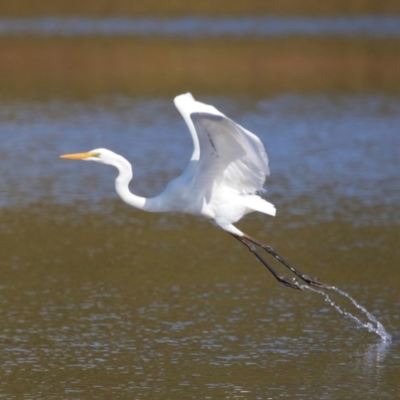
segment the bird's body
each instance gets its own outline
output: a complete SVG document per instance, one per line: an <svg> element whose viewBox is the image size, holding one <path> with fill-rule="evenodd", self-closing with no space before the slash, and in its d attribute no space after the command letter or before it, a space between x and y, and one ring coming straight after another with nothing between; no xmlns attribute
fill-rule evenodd
<svg viewBox="0 0 400 400"><path fill-rule="evenodd" d="M260 196L266 178L269 174L268 158L263 145L259 138L224 115L214 107L195 100L191 94L187 93L176 97L174 102L186 123L192 136L194 149L188 165L180 176L172 180L158 196L146 198L130 193L129 184L133 176L131 165L125 158L107 149L97 149L84 153L63 155L62 158L89 160L111 165L117 168L119 172L115 182L117 192L122 199L131 206L150 212L174 212L187 213L207 219L231 234L247 246L274 275L278 280L288 286L299 289L297 282L284 277L280 277L258 253L255 246L261 247L276 258L306 282L320 286L318 282L300 273L283 260L270 246L265 245L246 235L233 225L245 215L255 211L275 216L275 207Z"/></svg>
<svg viewBox="0 0 400 400"><path fill-rule="evenodd" d="M132 194L128 187L133 175L130 163L121 156L105 149L96 149L86 154L101 154L97 157L86 157L82 159L97 161L115 166L120 172L116 180L116 190L123 200L134 207L151 212L176 212L192 214L211 221L225 230L238 235L243 235L233 224L240 220L245 214L255 211L275 215L275 206L260 197L266 177L269 173L268 160L264 147L259 138L240 126L213 107L197 101L188 93L175 97L175 104L188 125L193 141L194 149L188 165L181 175L170 182L161 194L152 198L144 198Z"/></svg>

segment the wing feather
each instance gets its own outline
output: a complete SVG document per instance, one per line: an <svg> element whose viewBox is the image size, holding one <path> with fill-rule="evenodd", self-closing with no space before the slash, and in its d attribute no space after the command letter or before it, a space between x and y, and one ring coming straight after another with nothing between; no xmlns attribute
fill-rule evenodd
<svg viewBox="0 0 400 400"><path fill-rule="evenodd" d="M194 149L191 160L198 160L197 164L193 171L193 176L198 184L207 185L213 184L224 185L245 193L252 193L263 190L263 186L267 175L269 175L268 158L263 145L258 137L234 122L212 106L195 101L192 95L188 93L175 98L175 104L182 115L188 126L193 139Z"/></svg>
<svg viewBox="0 0 400 400"><path fill-rule="evenodd" d="M199 160L200 156L200 150L198 138L196 130L190 117L191 114L195 112L206 112L215 115L223 115L215 107L199 102L195 100L191 93L187 93L175 97L174 102L175 105L181 114L188 127L192 137L194 148L194 150L190 160Z"/></svg>

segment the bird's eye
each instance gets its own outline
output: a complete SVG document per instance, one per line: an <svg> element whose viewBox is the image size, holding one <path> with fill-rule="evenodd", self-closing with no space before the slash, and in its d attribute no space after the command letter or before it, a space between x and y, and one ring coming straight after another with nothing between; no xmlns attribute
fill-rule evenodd
<svg viewBox="0 0 400 400"><path fill-rule="evenodd" d="M100 158L101 154L102 153L96 152L93 153L92 154L91 152L90 157L93 157Z"/></svg>

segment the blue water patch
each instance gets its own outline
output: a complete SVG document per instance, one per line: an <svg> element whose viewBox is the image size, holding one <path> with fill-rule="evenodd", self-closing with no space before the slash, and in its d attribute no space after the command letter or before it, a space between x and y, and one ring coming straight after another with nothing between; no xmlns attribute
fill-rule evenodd
<svg viewBox="0 0 400 400"><path fill-rule="evenodd" d="M219 18L197 17L191 16L180 18L135 18L115 17L101 18L67 17L17 18L0 18L0 36L25 35L52 36L90 36L94 35L107 36L136 36L141 37L154 36L181 37L185 38L229 36L236 37L254 36L259 37L276 37L297 35L318 36L342 36L347 37L356 35L377 38L400 37L400 16L386 15L380 16L371 15L365 16L309 17L279 17L275 16L255 17Z"/></svg>
<svg viewBox="0 0 400 400"><path fill-rule="evenodd" d="M286 95L266 99L207 97L198 99L215 105L223 112L260 137L269 155L271 173L266 182L267 198L278 207L278 213L318 213L325 218L336 214L350 215L353 207L375 208L373 213L364 216L373 220L397 220L400 191L400 159L399 154L400 98L379 95L363 96L319 96ZM168 181L181 173L190 158L193 144L185 123L174 106L172 100L114 97L82 102L55 100L47 102L17 102L0 104L0 157L3 172L0 176L0 206L21 205L39 201L46 201L65 204L83 203L90 207L98 202L117 198L114 187L116 169L87 162L70 162L59 159L59 155L105 147L125 156L133 165L132 191L145 196L153 196L162 191ZM347 205L346 210L338 209L338 203ZM306 202L298 202L302 198L306 198Z"/></svg>

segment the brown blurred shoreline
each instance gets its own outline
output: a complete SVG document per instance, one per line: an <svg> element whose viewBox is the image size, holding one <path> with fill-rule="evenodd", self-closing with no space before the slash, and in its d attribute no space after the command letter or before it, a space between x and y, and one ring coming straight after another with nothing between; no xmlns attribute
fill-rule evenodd
<svg viewBox="0 0 400 400"><path fill-rule="evenodd" d="M89 0L85 1L71 0L66 1L42 0L13 0L0 2L0 16L13 17L28 17L49 15L58 16L77 15L99 17L115 15L134 16L159 16L170 17L186 15L228 16L259 15L306 15L310 16L323 15L386 14L400 13L400 2L391 0L382 0L378 1L362 0L341 1L333 0L322 1L314 0L237 0L233 1L229 0L165 0L161 1L153 0L141 1L119 0Z"/></svg>
<svg viewBox="0 0 400 400"><path fill-rule="evenodd" d="M42 38L32 37L4 37L0 39L0 97L29 97L68 96L85 98L110 93L138 96L145 95L172 96L177 93L190 90L195 92L219 95L241 95L266 96L281 92L301 92L308 93L324 91L331 92L377 92L398 93L400 89L400 40L393 39L379 40L360 38L320 38L300 37L265 39L255 38L239 39L219 38L192 40L160 38L113 38L95 37L67 38Z"/></svg>

